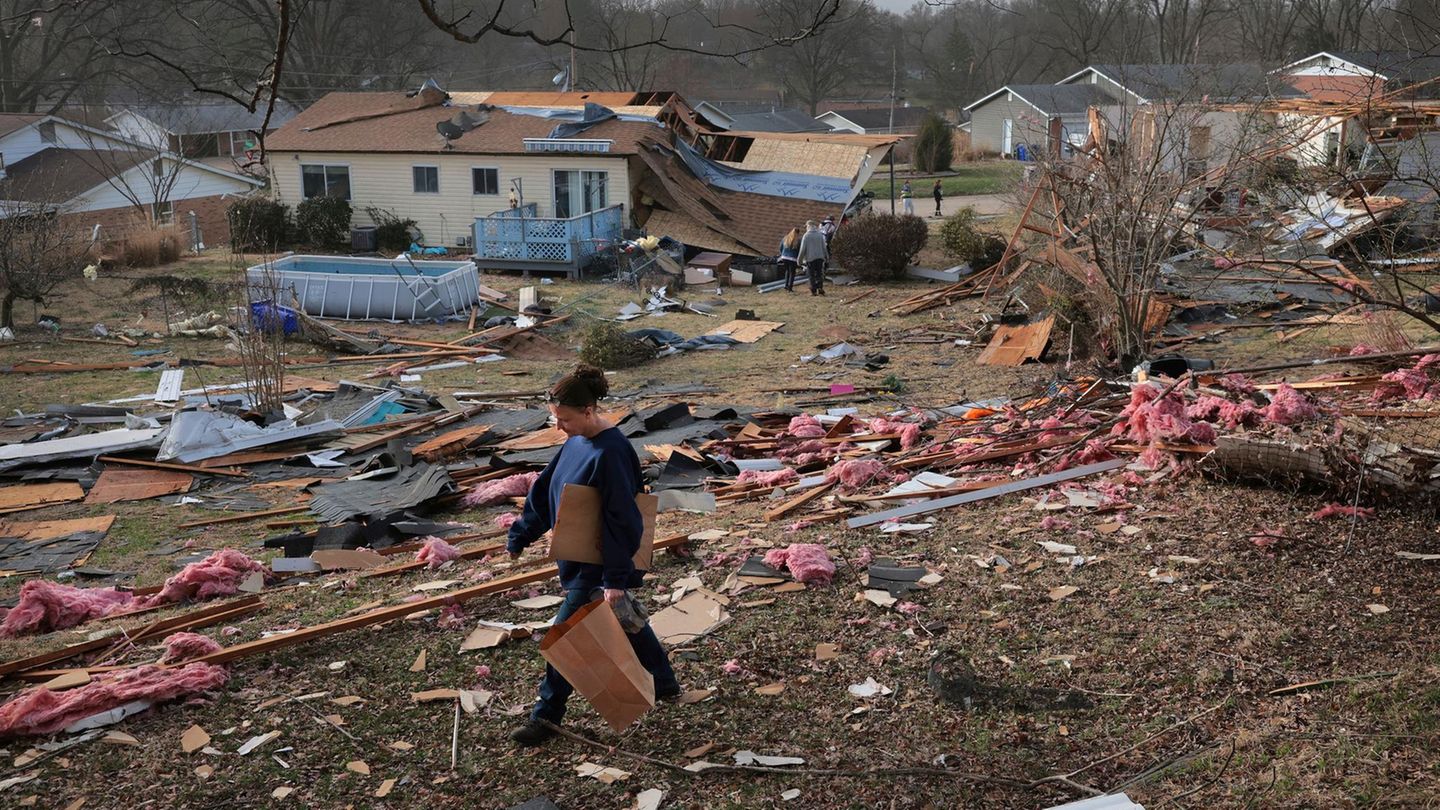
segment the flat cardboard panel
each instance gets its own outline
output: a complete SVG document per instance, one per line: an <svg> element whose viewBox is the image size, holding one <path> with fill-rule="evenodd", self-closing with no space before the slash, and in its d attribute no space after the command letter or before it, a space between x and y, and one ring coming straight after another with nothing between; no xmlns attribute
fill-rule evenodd
<svg viewBox="0 0 1440 810"><path fill-rule="evenodd" d="M568 483L563 490L555 524L553 528L549 559L599 564L603 563L601 552L601 503L599 489ZM632 559L637 570L648 571L652 566L655 519L659 500L657 496L643 493L636 496L636 505L640 509L644 525L640 547Z"/></svg>
<svg viewBox="0 0 1440 810"><path fill-rule="evenodd" d="M753 343L771 332L782 328L785 324L781 322L775 322L744 320L733 320L712 330L709 334L726 335L742 343Z"/></svg>

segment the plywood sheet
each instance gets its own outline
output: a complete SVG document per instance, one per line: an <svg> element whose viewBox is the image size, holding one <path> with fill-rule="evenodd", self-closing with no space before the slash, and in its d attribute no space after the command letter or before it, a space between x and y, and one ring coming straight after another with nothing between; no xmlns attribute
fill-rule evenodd
<svg viewBox="0 0 1440 810"><path fill-rule="evenodd" d="M726 335L742 343L753 343L772 332L782 328L785 324L781 322L775 322L744 320L733 320L714 329L708 334Z"/></svg>
<svg viewBox="0 0 1440 810"><path fill-rule="evenodd" d="M75 501L85 497L84 490L75 482L50 482L0 487L0 514L31 509L53 504Z"/></svg>
<svg viewBox="0 0 1440 810"><path fill-rule="evenodd" d="M43 521L22 521L0 520L0 537L16 538L32 543L61 538L83 532L95 532L103 534L107 532L115 520L114 514L98 517Z"/></svg>
<svg viewBox="0 0 1440 810"><path fill-rule="evenodd" d="M1018 366L1029 360L1039 360L1049 342L1054 323L1054 316L1034 323L1020 326L1000 326L991 341L977 358L976 363L981 365Z"/></svg>
<svg viewBox="0 0 1440 810"><path fill-rule="evenodd" d="M86 504L105 504L123 501L141 500L188 492L193 485L194 477L184 472L156 469L107 467L101 474L86 498Z"/></svg>

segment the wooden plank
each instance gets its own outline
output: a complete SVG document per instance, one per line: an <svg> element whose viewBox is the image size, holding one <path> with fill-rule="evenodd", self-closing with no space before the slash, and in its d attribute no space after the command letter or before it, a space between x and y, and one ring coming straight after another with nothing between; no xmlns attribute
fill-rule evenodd
<svg viewBox="0 0 1440 810"><path fill-rule="evenodd" d="M1054 315L1043 320L1022 326L1000 326L991 341L975 360L977 365L1019 366L1028 360L1039 360L1049 342L1054 323Z"/></svg>
<svg viewBox="0 0 1440 810"><path fill-rule="evenodd" d="M22 521L0 520L0 536L16 538L35 543L67 537L84 532L108 533L116 518L115 514L95 517L39 521Z"/></svg>
<svg viewBox="0 0 1440 810"><path fill-rule="evenodd" d="M192 528L213 525L248 521L254 519L279 515L290 514L309 510L309 506L300 506L252 512L207 519L179 524L177 528Z"/></svg>
<svg viewBox="0 0 1440 810"><path fill-rule="evenodd" d="M315 639L398 619L419 611L441 608L475 598L504 592L514 588L547 580L558 575L558 569L552 564L539 569L515 574L420 600L379 608L369 612L298 630L292 633L259 639L225 648L221 650L186 662L220 664L292 646ZM685 544L689 532L671 536L655 542L654 547L660 549Z"/></svg>
<svg viewBox="0 0 1440 810"><path fill-rule="evenodd" d="M1047 486L1121 468L1130 463L1128 459L1114 459L1006 484L974 492L961 494L851 518L847 522L848 528L859 528L877 524L894 519L900 519L1013 493Z"/></svg>
<svg viewBox="0 0 1440 810"><path fill-rule="evenodd" d="M193 473L198 474L246 478L248 474L241 471L230 469L211 469L190 465L166 463L125 458L113 456L101 456L97 459L102 462Z"/></svg>
<svg viewBox="0 0 1440 810"><path fill-rule="evenodd" d="M770 333L782 328L785 324L781 322L777 322L742 320L733 320L714 329L707 334L728 336L741 343L748 344L754 343Z"/></svg>
<svg viewBox="0 0 1440 810"><path fill-rule="evenodd" d="M768 522L772 522L816 499L834 487L836 483L835 481L828 481L823 484L812 488L798 496L764 513L764 519Z"/></svg>

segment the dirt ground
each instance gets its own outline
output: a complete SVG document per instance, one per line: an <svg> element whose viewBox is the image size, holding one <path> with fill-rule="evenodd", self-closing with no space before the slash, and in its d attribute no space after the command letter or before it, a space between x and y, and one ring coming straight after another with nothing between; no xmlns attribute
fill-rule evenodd
<svg viewBox="0 0 1440 810"><path fill-rule="evenodd" d="M111 807L508 807L543 794L563 808L630 808L647 788L665 791L664 807L1037 808L1120 789L1147 807L1433 807L1440 792L1440 668L1434 563L1400 558L1394 552L1440 553L1432 508L1412 502L1379 502L1372 521L1320 521L1309 516L1334 494L1224 483L1194 474L1131 492L1133 508L1118 514L1070 510L1045 530L1033 491L934 513L934 528L917 535L763 521L764 501L730 505L711 515L665 514L660 534L718 528L732 535L659 556L647 600L658 610L675 581L693 574L718 589L739 550L796 542L822 542L842 562L834 584L785 594L755 588L731 599L731 622L671 654L686 690L715 689L703 702L663 705L618 737L578 698L566 726L596 743L559 739L538 750L516 750L506 737L532 700L543 663L533 640L461 654L466 629L443 629L432 612L231 664L229 684L212 698L164 706L118 725L135 743L97 741L28 763L24 753L41 740L9 740L0 778L35 776L0 793L6 805ZM685 397L695 403L825 407L779 388L840 383L886 386L892 393L859 406L867 412L1028 395L1055 380L1089 371L1059 334L1045 362L1007 370L972 363L978 300L902 318L885 308L926 288L910 283L832 287L825 298L741 289L687 294L716 307L716 318L683 312L635 322L691 335L709 331L743 308L787 326L748 347L664 358L612 376L614 391L683 383L715 386L719 392ZM22 513L24 520L115 514L118 519L90 563L136 573L136 585L158 584L172 571L171 557L146 553L167 545L253 548L270 531L254 522L185 530L177 524L218 513L135 501L111 506L59 505ZM507 569L508 561L477 561L449 571L370 579L333 575L266 593L266 610L231 627L205 630L226 645L332 619L377 600L395 604L437 577L470 581ZM93 323L158 329L161 310L198 312L226 302L223 291L174 301L125 294L135 279L107 278L74 287L50 311L63 317L63 337L85 337ZM0 405L6 412L149 393L158 372L0 375ZM1190 350L1232 366L1315 356L1358 339L1337 328L1278 344L1267 330L1248 330ZM513 360L423 375L429 392L540 389L572 363ZM904 598L915 605L903 612L855 600L868 553L934 569L944 580ZM637 293L615 285L561 282L540 289L574 317L550 337L573 348L590 315L609 316ZM27 326L0 354L0 367L34 359L95 363L130 359L129 347L72 343ZM944 701L932 686L932 668L963 661L985 687L971 707ZM843 339L890 358L878 371L802 363L799 357ZM765 772L682 771L695 758L727 764L737 750L804 758L804 765ZM441 687L491 690L491 705L457 722L451 702L416 704L410 694ZM150 272L228 282L245 261L209 255ZM509 605L524 592L464 604L464 618L519 622L546 618ZM4 661L83 640L90 627L0 643ZM141 343L187 360L226 356L217 339L164 338ZM440 325L366 324L390 335L445 341L466 334L463 322ZM180 735L193 724L207 730L220 754L182 753ZM238 380L237 369L199 366L187 371L186 387ZM297 368L292 373L325 380L354 379L374 365ZM619 768L630 775L610 785L575 773L582 762ZM1087 562L1057 561L1038 541L1073 543ZM864 701L846 691L871 677L893 692ZM247 739L274 730L282 736L246 757L233 753ZM487 528L499 508L451 515ZM513 293L529 281L488 275L485 284ZM838 644L837 659L817 661L819 643ZM428 659L422 672L409 671L421 650ZM998 553L1010 566L981 565ZM554 582L529 590L556 594ZM779 695L755 691L779 682Z"/></svg>

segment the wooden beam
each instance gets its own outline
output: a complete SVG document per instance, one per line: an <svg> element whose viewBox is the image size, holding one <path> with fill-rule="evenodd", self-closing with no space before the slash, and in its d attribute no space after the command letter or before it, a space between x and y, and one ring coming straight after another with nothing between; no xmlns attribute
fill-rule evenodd
<svg viewBox="0 0 1440 810"><path fill-rule="evenodd" d="M125 458L113 456L100 456L97 460L101 462L193 473L197 474L244 478L249 476L245 472L232 469L207 468L190 465L166 463Z"/></svg>
<svg viewBox="0 0 1440 810"><path fill-rule="evenodd" d="M772 522L816 499L835 486L836 481L828 481L820 485L812 488L798 496L764 513L764 519L768 522Z"/></svg>

